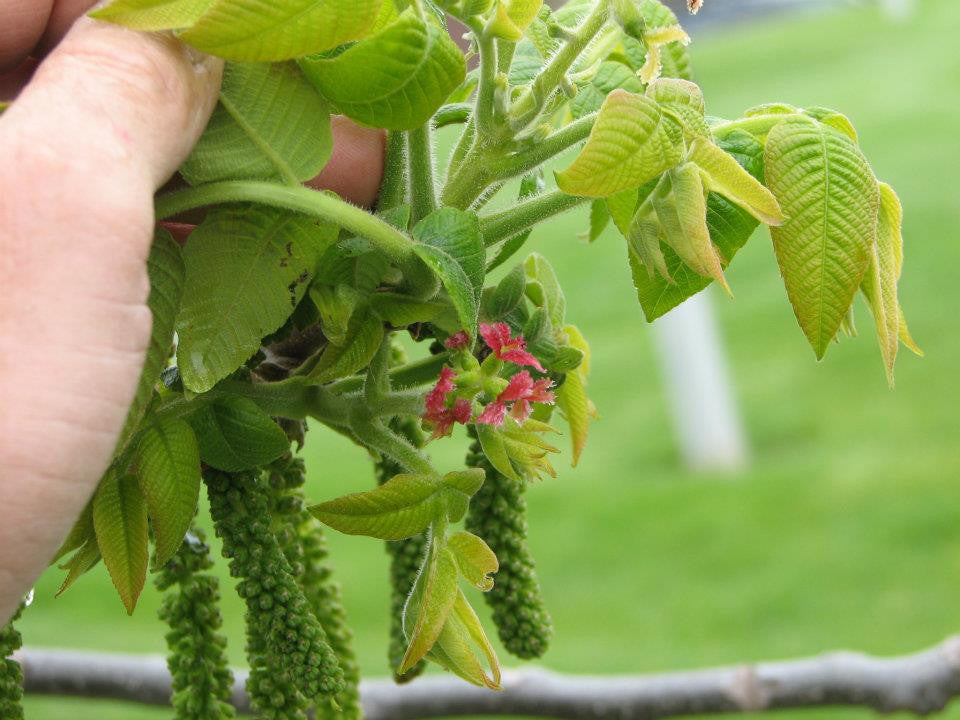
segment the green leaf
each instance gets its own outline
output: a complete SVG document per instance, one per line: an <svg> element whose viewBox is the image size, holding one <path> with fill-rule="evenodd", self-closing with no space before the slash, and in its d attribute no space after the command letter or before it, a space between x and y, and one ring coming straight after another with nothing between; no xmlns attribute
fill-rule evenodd
<svg viewBox="0 0 960 720"><path fill-rule="evenodd" d="M355 313L350 322L344 342L340 345L328 344L315 366L311 370L308 376L313 382L324 383L351 375L366 367L375 354L381 343L384 332L381 320L367 311Z"/></svg>
<svg viewBox="0 0 960 720"><path fill-rule="evenodd" d="M447 541L447 546L454 556L461 575L469 582L483 592L493 589L494 581L491 575L497 572L499 568L499 563L495 554L483 539L464 530L451 535Z"/></svg>
<svg viewBox="0 0 960 720"><path fill-rule="evenodd" d="M444 207L432 213L417 223L413 230L414 239L420 243L441 249L454 258L463 269L470 281L475 297L478 302L485 277L485 248L477 214L450 207Z"/></svg>
<svg viewBox="0 0 960 720"><path fill-rule="evenodd" d="M504 439L494 426L477 423L475 427L477 436L484 454L496 471L510 479L519 482L520 478L511 462Z"/></svg>
<svg viewBox="0 0 960 720"><path fill-rule="evenodd" d="M729 295L730 290L723 273L720 258L712 243L706 217L706 198L699 171L693 163L687 163L665 173L651 195L651 200L661 227L661 240L676 252L686 265L699 275L717 280Z"/></svg>
<svg viewBox="0 0 960 720"><path fill-rule="evenodd" d="M606 228L611 218L607 203L604 199L597 199L592 201L590 211L589 222L588 241L591 243L595 242Z"/></svg>
<svg viewBox="0 0 960 720"><path fill-rule="evenodd" d="M442 303L433 301L421 301L406 295L389 292L384 292L371 295L371 308L380 317L394 327L405 327L412 324L422 322L429 322L435 319L447 306Z"/></svg>
<svg viewBox="0 0 960 720"><path fill-rule="evenodd" d="M642 309L648 322L653 321L709 285L713 280L702 276L689 269L670 247L661 246L665 269L672 282L649 272L649 266L645 267L636 242L632 237L627 249L634 283ZM707 202L707 222L711 240L719 253L723 267L727 267L759 225L754 217L715 193L710 193ZM750 135L738 130L718 142L721 148L732 156L754 177L762 176L763 165L763 147Z"/></svg>
<svg viewBox="0 0 960 720"><path fill-rule="evenodd" d="M93 500L93 520L98 545L111 578L123 602L128 614L132 614L144 585L148 562L148 530L146 505L135 476L121 476L111 470L102 479Z"/></svg>
<svg viewBox="0 0 960 720"><path fill-rule="evenodd" d="M413 130L427 122L465 78L466 64L462 53L445 29L428 20L419 18L412 8L408 8L399 19L376 35L364 40L332 58L312 57L299 61L304 73L320 92L334 104L340 112L363 124L393 130Z"/></svg>
<svg viewBox="0 0 960 720"><path fill-rule="evenodd" d="M586 444L589 428L589 420L591 415L590 404L586 394L584 379L579 372L570 372L565 375L564 382L557 391L556 396L557 406L570 427L573 458L571 467L576 467Z"/></svg>
<svg viewBox="0 0 960 720"><path fill-rule="evenodd" d="M59 567L68 573L56 594L57 598L68 589L84 574L94 567L102 558L95 536L87 540L68 561Z"/></svg>
<svg viewBox="0 0 960 720"><path fill-rule="evenodd" d="M677 164L682 158L682 139L663 115L658 104L650 98L618 89L610 93L604 102L587 142L571 166L555 174L559 188L570 196L605 197L626 189L638 187Z"/></svg>
<svg viewBox="0 0 960 720"><path fill-rule="evenodd" d="M461 326L472 338L476 338L479 307L478 300L472 282L459 262L442 249L418 243L413 246L413 250L441 280L456 311Z"/></svg>
<svg viewBox="0 0 960 720"><path fill-rule="evenodd" d="M109 4L91 12L90 16L99 20L110 22L140 31L157 31L184 28L193 25L209 8L214 0L115 0Z"/></svg>
<svg viewBox="0 0 960 720"><path fill-rule="evenodd" d="M631 224L635 215L639 196L647 197L655 184L652 180L650 186L644 190L630 189L618 192L604 199L610 215L621 234L626 238L629 234Z"/></svg>
<svg viewBox="0 0 960 720"><path fill-rule="evenodd" d="M172 351L175 320L179 312L185 277L185 269L180 247L166 230L157 229L147 262L147 270L150 281L150 291L148 302L153 321L150 340L144 365L133 402L127 416L118 447L123 447L144 416L161 373L165 367Z"/></svg>
<svg viewBox="0 0 960 720"><path fill-rule="evenodd" d="M485 473L482 469L474 468L469 468L464 470L450 472L444 475L442 481L444 489L443 501L448 521L455 523L462 519L466 512L471 498L481 487L485 478Z"/></svg>
<svg viewBox="0 0 960 720"><path fill-rule="evenodd" d="M144 495L155 538L154 568L162 567L177 551L195 515L201 481L199 449L195 435L189 424L182 420L173 420L150 426L141 438L136 455L136 473L140 488Z"/></svg>
<svg viewBox="0 0 960 720"><path fill-rule="evenodd" d="M822 358L838 330L867 269L871 248L877 235L879 191L871 169L857 146L846 136L832 128L806 118L789 118L773 128L768 136L765 154L765 179L788 219L782 226L771 228L775 251L794 312L818 359Z"/></svg>
<svg viewBox="0 0 960 720"><path fill-rule="evenodd" d="M848 136L854 143L858 143L858 133L848 117L832 109L820 107L810 107L804 109L803 113L823 123L830 126Z"/></svg>
<svg viewBox="0 0 960 720"><path fill-rule="evenodd" d="M354 535L362 535L387 540L400 540L420 534L444 512L443 499L446 488L441 478L434 476L402 474L395 476L384 484L370 491L352 494L312 506L309 510L318 520L343 533Z"/></svg>
<svg viewBox="0 0 960 720"><path fill-rule="evenodd" d="M335 286L312 284L309 290L309 296L317 308L320 316L321 327L327 339L335 345L343 345L347 340L349 324L360 298L359 293L353 288L345 284L339 284Z"/></svg>
<svg viewBox="0 0 960 720"><path fill-rule="evenodd" d="M774 195L739 164L736 159L709 140L697 137L691 144L688 159L701 168L704 184L707 190L719 193L751 214L761 222L770 225L781 225L784 219L782 212Z"/></svg>
<svg viewBox="0 0 960 720"><path fill-rule="evenodd" d="M288 438L281 428L258 406L250 399L238 397L225 397L203 408L190 416L189 421L196 435L201 459L208 465L227 472L237 472L259 468L274 460L285 452L289 446Z"/></svg>
<svg viewBox="0 0 960 720"><path fill-rule="evenodd" d="M441 544L438 538L433 538L425 567L418 576L404 612L404 629L408 637L409 645L397 671L401 676L423 658L436 642L453 608L458 592L458 569L453 553Z"/></svg>
<svg viewBox="0 0 960 720"><path fill-rule="evenodd" d="M336 228L311 219L284 211L255 206L240 209L222 209L212 212L192 234L184 252L186 267L186 283L177 330L179 335L178 364L185 386L195 392L205 392L236 369L258 350L262 338L278 329L290 315L305 293L320 255L336 238Z"/></svg>
<svg viewBox="0 0 960 720"><path fill-rule="evenodd" d="M255 62L287 60L334 48L346 42L364 37L378 20L382 0L285 0L281 2L263 2L259 0L215 0L208 12L195 24L179 36L182 40L208 53L236 61Z"/></svg>
<svg viewBox="0 0 960 720"><path fill-rule="evenodd" d="M670 113L683 127L688 137L710 137L710 129L704 116L705 108L704 98L701 89L696 84L688 80L668 77L660 77L647 87L646 95L658 102L663 110Z"/></svg>
<svg viewBox="0 0 960 720"><path fill-rule="evenodd" d="M484 315L491 320L498 320L504 318L520 304L523 298L526 285L526 276L523 264L517 264L510 272L505 275L493 290L484 296Z"/></svg>
<svg viewBox="0 0 960 720"><path fill-rule="evenodd" d="M642 93L644 88L643 84L632 70L626 65L620 62L610 61L604 61L599 66L596 73L588 84L579 88L577 94L570 101L571 112L576 119L600 109L606 96L615 89L621 89L634 93Z"/></svg>
<svg viewBox="0 0 960 720"><path fill-rule="evenodd" d="M552 266L546 258L538 253L531 253L525 260L524 265L528 281L526 285L527 295L535 305L544 309L547 313L553 328L560 328L563 324L565 318L566 306L565 296ZM533 287L541 291L542 297L536 297L530 294Z"/></svg>
<svg viewBox="0 0 960 720"><path fill-rule="evenodd" d="M218 104L202 136L180 171L189 184L198 184L227 179L273 179L291 182L306 181L316 176L326 164L332 154L332 134L327 103L303 77L295 64L227 63Z"/></svg>
<svg viewBox="0 0 960 720"><path fill-rule="evenodd" d="M486 30L495 37L516 43L521 40L527 27L535 20L544 0L501 0L497 3L496 14Z"/></svg>
<svg viewBox="0 0 960 720"><path fill-rule="evenodd" d="M92 506L92 499L86 505L83 511L77 519L67 537L63 542L51 561L51 564L55 563L67 554L80 548L89 540L95 541L95 533L93 525Z"/></svg>
<svg viewBox="0 0 960 720"><path fill-rule="evenodd" d="M455 603L437 640L427 657L470 683L493 690L501 690L501 670L494 650L484 631L481 623L463 593L458 587ZM491 671L490 676L484 671L471 646L471 642L481 650L486 658Z"/></svg>

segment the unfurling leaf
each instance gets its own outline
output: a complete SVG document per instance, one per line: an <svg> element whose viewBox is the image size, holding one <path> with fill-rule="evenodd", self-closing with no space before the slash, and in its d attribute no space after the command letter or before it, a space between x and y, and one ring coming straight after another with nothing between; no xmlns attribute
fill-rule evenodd
<svg viewBox="0 0 960 720"><path fill-rule="evenodd" d="M242 397L228 396L202 408L190 417L189 421L196 435L200 456L204 463L226 472L238 472L259 468L271 462L284 453L289 447L287 436L271 417L251 400Z"/></svg>
<svg viewBox="0 0 960 720"><path fill-rule="evenodd" d="M160 376L172 352L174 325L179 312L185 277L185 268L180 247L166 230L157 229L147 262L147 269L150 285L148 304L153 321L150 342L135 396L117 447L123 447L144 416Z"/></svg>
<svg viewBox="0 0 960 720"><path fill-rule="evenodd" d="M445 29L434 22L418 17L412 8L408 8L396 21L377 34L330 58L314 57L302 59L300 65L307 77L342 113L363 124L393 130L412 130L426 122L464 80L466 69L464 57Z"/></svg>
<svg viewBox="0 0 960 720"><path fill-rule="evenodd" d="M663 111L670 113L683 127L686 134L691 138L700 137L709 137L710 129L704 116L705 108L704 98L699 86L689 80L665 77L654 81L647 87L646 95L659 103Z"/></svg>
<svg viewBox="0 0 960 720"><path fill-rule="evenodd" d="M128 613L132 614L144 585L148 562L148 529L146 504L135 477L108 471L101 481L93 500L93 520L98 545L111 578Z"/></svg>
<svg viewBox="0 0 960 720"><path fill-rule="evenodd" d="M91 17L141 31L158 31L185 28L195 24L215 0L115 0L106 6L98 8L90 13Z"/></svg>
<svg viewBox="0 0 960 720"><path fill-rule="evenodd" d="M769 132L765 154L765 172L767 184L776 197L787 219L783 226L771 228L775 251L794 312L818 359L822 358L838 330L868 267L870 252L877 236L879 190L871 169L857 146L845 135L814 120L802 118L787 118Z"/></svg>
<svg viewBox="0 0 960 720"><path fill-rule="evenodd" d="M729 154L708 139L698 138L691 143L688 158L700 169L706 189L722 195L735 204L747 211L761 222L774 226L782 224L784 219L779 205L773 194L748 172Z"/></svg>
<svg viewBox="0 0 960 720"><path fill-rule="evenodd" d="M226 63L219 102L202 136L180 171L189 184L197 184L229 179L275 179L289 182L306 181L316 176L329 160L332 150L332 135L328 104L307 81L294 63Z"/></svg>
<svg viewBox="0 0 960 720"><path fill-rule="evenodd" d="M177 329L179 335L178 364L185 386L195 392L205 392L236 369L257 351L263 338L280 327L303 297L321 254L336 238L336 228L297 214L255 206L240 209L234 208L213 211L193 233L184 251L186 282Z"/></svg>
<svg viewBox="0 0 960 720"><path fill-rule="evenodd" d="M154 567L161 567L175 554L194 519L201 481L199 449L195 435L189 424L182 420L172 420L149 426L141 438L136 455L136 473L140 488L145 498L155 537L155 549Z"/></svg>
<svg viewBox="0 0 960 720"><path fill-rule="evenodd" d="M657 102L645 96L617 89L610 93L604 102L587 142L570 167L555 174L560 190L570 195L593 197L606 197L623 190L639 187L681 161L682 157L682 134L678 126L670 126L675 121L665 118Z"/></svg>
<svg viewBox="0 0 960 720"><path fill-rule="evenodd" d="M661 278L671 284L675 282L667 267L665 258L659 241L663 233L660 221L653 205L652 198L648 197L640 206L630 223L627 235L629 255L638 259L646 269L649 278L653 279L656 273Z"/></svg>
<svg viewBox="0 0 960 720"><path fill-rule="evenodd" d="M475 428L483 453L492 465L498 472L512 480L519 482L520 478L512 464L502 435L494 426L477 423Z"/></svg>
<svg viewBox="0 0 960 720"><path fill-rule="evenodd" d="M495 17L489 26L489 32L496 37L513 42L519 42L527 28L534 20L543 4L543 0L499 0Z"/></svg>
<svg viewBox="0 0 960 720"><path fill-rule="evenodd" d="M528 297L534 305L545 310L553 328L559 329L563 324L566 313L566 300L558 279L552 266L544 256L538 253L531 253L524 262L525 271L528 279L525 288Z"/></svg>
<svg viewBox="0 0 960 720"><path fill-rule="evenodd" d="M382 0L285 0L281 2L263 2L259 0L215 0L209 10L190 28L179 36L182 40L205 52L232 60L248 62L282 61L332 49L348 41L362 38L369 32L379 17Z"/></svg>
<svg viewBox="0 0 960 720"><path fill-rule="evenodd" d="M494 320L499 320L505 317L519 306L523 298L526 284L526 277L524 268L522 264L517 264L510 272L506 274L492 291L484 294L483 310L487 319Z"/></svg>
<svg viewBox="0 0 960 720"><path fill-rule="evenodd" d="M423 658L435 644L453 608L458 592L458 567L453 553L441 544L440 538L434 538L429 549L425 566L418 577L404 611L404 630L408 637L408 646L397 672L402 675Z"/></svg>
<svg viewBox="0 0 960 720"><path fill-rule="evenodd" d="M457 314L461 329L465 330L471 338L476 338L477 334L476 330L479 311L478 301L473 284L460 263L444 250L433 246L418 243L413 246L414 252L440 279L449 296Z"/></svg>
<svg viewBox="0 0 960 720"><path fill-rule="evenodd" d="M651 195L652 204L660 224L663 241L697 274L717 280L729 295L731 291L724 277L720 258L711 240L706 217L707 210L705 193L698 168L691 163L686 163L678 168L670 171L663 176Z"/></svg>
<svg viewBox="0 0 960 720"><path fill-rule="evenodd" d="M435 644L427 656L445 668L473 684L495 690L500 690L501 670L494 650L484 631L481 623L463 593L458 589L454 606ZM486 658L490 669L489 677L475 654L471 643L479 648Z"/></svg>
<svg viewBox="0 0 960 720"><path fill-rule="evenodd" d="M499 565L496 556L483 539L464 530L451 535L447 541L447 546L454 556L461 575L469 582L482 591L486 592L493 588L494 580L491 575L497 572Z"/></svg>
<svg viewBox="0 0 960 720"><path fill-rule="evenodd" d="M590 368L590 348L582 334L576 326L568 325L564 329L570 345L582 352L583 360L576 371L566 373L564 381L557 391L557 405L568 424L570 429L573 458L571 466L576 467L585 447L589 430L589 422L597 417L596 411L586 392L586 386Z"/></svg>
<svg viewBox="0 0 960 720"><path fill-rule="evenodd" d="M446 515L453 523L461 518L469 500L483 482L483 472L465 471L457 473L450 473L442 478L436 476L400 474L373 490L349 495L310 507L310 512L320 521L343 533L373 537L385 540L400 540L422 533L434 520Z"/></svg>
<svg viewBox="0 0 960 720"><path fill-rule="evenodd" d="M340 345L329 344L320 356L316 365L311 369L309 376L312 381L322 383L349 376L366 367L375 354L381 343L384 332L381 320L367 311L355 313L349 323L347 333Z"/></svg>

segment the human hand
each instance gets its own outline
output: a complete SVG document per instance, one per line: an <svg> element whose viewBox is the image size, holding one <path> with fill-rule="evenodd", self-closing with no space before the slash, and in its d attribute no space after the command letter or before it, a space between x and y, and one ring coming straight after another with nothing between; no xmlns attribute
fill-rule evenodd
<svg viewBox="0 0 960 720"><path fill-rule="evenodd" d="M153 193L173 174L199 136L215 103L221 70L220 62L188 50L169 35L137 33L82 17L92 0L0 0L0 99L18 98L0 118L0 509L0 624L4 623L58 547L92 493L113 452L140 374L151 326L145 263L153 233ZM332 189L359 204L373 203L382 170L383 134L336 121L334 158L313 185Z"/></svg>

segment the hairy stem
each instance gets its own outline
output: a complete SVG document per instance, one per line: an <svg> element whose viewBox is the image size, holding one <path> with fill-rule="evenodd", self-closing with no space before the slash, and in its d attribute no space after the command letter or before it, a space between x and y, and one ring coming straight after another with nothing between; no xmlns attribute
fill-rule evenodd
<svg viewBox="0 0 960 720"><path fill-rule="evenodd" d="M392 369L387 373L392 387L408 388L435 382L441 368L447 361L450 353L443 352ZM340 380L329 385L327 389L331 392L340 394L349 392L359 389L363 384L363 378L357 376Z"/></svg>
<svg viewBox="0 0 960 720"><path fill-rule="evenodd" d="M390 430L377 420L371 420L355 419L351 424L351 428L358 439L368 447L388 457L409 472L430 475L436 474L430 462L413 445Z"/></svg>
<svg viewBox="0 0 960 720"><path fill-rule="evenodd" d="M330 193L317 191L302 187L291 187L263 181L223 181L184 189L158 197L155 202L156 218L161 220L195 208L232 202L251 202L291 210L324 220L366 238L393 261L404 262L413 259L412 239L386 222Z"/></svg>
<svg viewBox="0 0 960 720"><path fill-rule="evenodd" d="M485 244L488 247L513 236L536 225L547 218L557 215L587 202L589 198L568 195L559 190L555 190L534 197L518 204L507 210L482 217L480 221Z"/></svg>
<svg viewBox="0 0 960 720"><path fill-rule="evenodd" d="M478 85L475 108L476 128L480 138L487 138L491 136L494 130L494 108L495 82L497 67L497 49L494 38L484 29L479 32L475 30L474 34L477 39L480 60Z"/></svg>
<svg viewBox="0 0 960 720"><path fill-rule="evenodd" d="M383 179L381 184L376 208L379 213L397 207L405 202L407 189L406 180L407 148L405 135L401 132L391 131L388 136Z"/></svg>
<svg viewBox="0 0 960 720"><path fill-rule="evenodd" d="M801 116L801 113L770 113L751 116L715 125L710 129L716 138L722 138L737 130L745 131L755 135L765 136L774 126L787 119Z"/></svg>
<svg viewBox="0 0 960 720"><path fill-rule="evenodd" d="M411 208L411 223L414 224L434 211L437 207L433 164L432 133L429 123L407 133L408 147L408 162L409 168L408 177Z"/></svg>
<svg viewBox="0 0 960 720"><path fill-rule="evenodd" d="M542 140L534 142L530 148L490 163L489 172L498 179L503 180L525 174L579 142L585 140L589 135L595 122L597 113L590 113L554 132Z"/></svg>

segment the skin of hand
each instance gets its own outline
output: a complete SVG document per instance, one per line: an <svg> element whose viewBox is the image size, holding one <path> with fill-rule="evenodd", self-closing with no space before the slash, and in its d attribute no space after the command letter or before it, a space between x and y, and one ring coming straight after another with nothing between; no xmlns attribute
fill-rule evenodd
<svg viewBox="0 0 960 720"><path fill-rule="evenodd" d="M113 452L140 375L151 328L145 263L153 233L153 195L173 174L203 130L216 101L222 63L187 49L170 35L138 33L83 17L91 0L0 0L0 92L17 99L0 118L0 625L4 624L56 551L92 493ZM332 189L359 205L373 204L383 169L384 136L380 131L364 130L338 117L334 122L335 156L311 186Z"/></svg>

